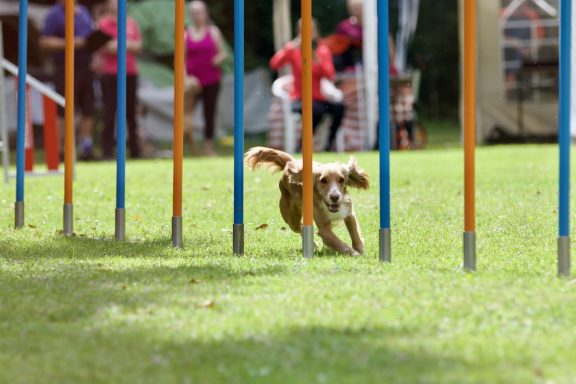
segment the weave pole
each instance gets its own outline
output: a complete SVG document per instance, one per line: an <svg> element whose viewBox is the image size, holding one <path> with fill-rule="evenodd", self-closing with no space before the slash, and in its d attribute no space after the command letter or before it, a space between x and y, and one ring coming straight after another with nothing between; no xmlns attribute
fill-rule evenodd
<svg viewBox="0 0 576 384"><path fill-rule="evenodd" d="M379 254L381 262L391 262L391 217L390 190L390 111L389 107L390 95L390 91L389 86L390 82L389 65L390 67L389 42L389 4L388 0L378 0L377 6L378 22L378 54L379 108L379 138L380 178L380 221L379 244Z"/></svg>
<svg viewBox="0 0 576 384"><path fill-rule="evenodd" d="M559 114L559 217L558 260L558 275L562 277L569 277L571 268L570 261L570 169L570 159L571 155L570 150L570 123L571 85L571 64L572 28L571 24L572 14L572 0L562 0L560 4L560 47Z"/></svg>
<svg viewBox="0 0 576 384"><path fill-rule="evenodd" d="M25 164L26 119L26 85L27 63L28 13L28 0L20 0L19 9L18 40L18 75L17 118L17 160L16 191L15 214L15 228L19 229L24 226L24 186Z"/></svg>
<svg viewBox="0 0 576 384"><path fill-rule="evenodd" d="M126 157L126 56L127 52L126 41L126 19L127 15L126 6L126 0L118 0L117 22L118 26L117 47L118 64L117 73L117 132L116 136L117 158L116 208L115 213L115 240L120 241L125 240L125 179Z"/></svg>
<svg viewBox="0 0 576 384"><path fill-rule="evenodd" d="M235 0L234 5L234 110L234 214L233 237L233 253L241 256L244 252L244 168L243 162L244 146L244 0Z"/></svg>
<svg viewBox="0 0 576 384"><path fill-rule="evenodd" d="M476 125L476 20L476 0L465 0L464 19L464 95L464 216L464 270L469 271L476 271L476 234L475 211L475 147Z"/></svg>
<svg viewBox="0 0 576 384"><path fill-rule="evenodd" d="M309 258L313 257L314 248L313 201L313 141L312 118L312 59L313 55L312 48L312 0L301 0L302 36L301 40L302 52L302 128L303 182L302 186L303 206L302 247L304 257Z"/></svg>
<svg viewBox="0 0 576 384"><path fill-rule="evenodd" d="M65 7L65 97L66 101L65 110L64 155L64 196L63 219L63 232L65 236L73 236L73 189L74 167L74 145L75 141L74 136L74 111L75 107L74 82L75 75L74 68L75 62L74 43L75 27L74 23L75 7L75 0L66 0Z"/></svg>
<svg viewBox="0 0 576 384"><path fill-rule="evenodd" d="M174 66L174 126L173 171L173 206L172 229L172 245L175 247L183 247L182 201L183 185L183 137L184 115L184 63L185 59L184 48L184 37L185 27L184 23L185 7L185 0L176 0L175 5L175 43Z"/></svg>

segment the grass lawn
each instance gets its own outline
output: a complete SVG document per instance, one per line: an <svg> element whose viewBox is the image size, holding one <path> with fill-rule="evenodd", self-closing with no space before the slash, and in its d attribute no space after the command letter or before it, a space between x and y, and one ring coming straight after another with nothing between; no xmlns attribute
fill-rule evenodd
<svg viewBox="0 0 576 384"><path fill-rule="evenodd" d="M576 379L576 283L556 278L557 148L553 146L482 147L478 152L478 273L468 274L461 272L462 200L462 154L459 148L393 153L393 265L382 265L377 261L378 195L377 154L360 154L357 159L372 175L372 190L354 193L355 206L367 243L367 254L359 258L339 257L323 250L311 261L301 259L299 237L285 230L278 208L277 176L263 171L246 174L246 257L231 256L232 182L232 158L186 160L185 165L185 250L170 248L171 192L171 161L141 161L128 164L127 215L127 243L113 242L115 174L113 163L79 164L75 189L76 237L67 240L60 235L63 185L62 177L28 179L26 186L26 229L13 231L13 186L0 188L0 383L419 383L575 383ZM347 156L318 155L316 159L329 161Z"/></svg>

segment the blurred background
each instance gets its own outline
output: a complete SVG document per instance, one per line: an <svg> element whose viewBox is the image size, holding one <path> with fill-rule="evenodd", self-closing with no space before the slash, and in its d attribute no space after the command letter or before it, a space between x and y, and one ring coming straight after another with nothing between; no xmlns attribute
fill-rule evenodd
<svg viewBox="0 0 576 384"><path fill-rule="evenodd" d="M558 78L558 0L483 0L478 2L479 38L478 143L545 142L555 140ZM394 47L392 65L392 104L393 147L397 149L418 149L427 147L460 145L461 71L461 21L462 0L429 1L407 0L390 0L390 41ZM285 70L273 71L269 68L269 59L295 36L294 26L300 15L300 1L278 0L252 0L246 2L246 129L249 141L274 147L298 150L286 140L298 139L299 121L284 104L293 101L283 93L285 84L274 83L289 73ZM142 142L148 156L164 156L172 137L173 80L172 63L174 47L174 2L169 0L128 1L128 14L138 22L142 36L142 49L139 54L138 123ZM362 9L374 11L363 16L364 45L354 68L341 69L332 81L346 110L335 149L341 151L371 150L377 146L376 69L375 55L376 25L374 0L365 0ZM207 4L212 22L221 30L229 55L221 66L223 75L216 119L218 147L223 154L231 144L232 121L233 7L231 0L212 0ZM54 70L49 56L39 45L47 14L56 1L31 0L29 15L29 74L50 85ZM351 17L347 0L314 0L313 12L322 40L336 36L339 24ZM17 65L18 0L3 0L0 4L4 58ZM10 133L15 130L15 82L7 79L5 83L6 124ZM204 125L201 108L197 106L187 110L192 140L202 141ZM106 11L107 1L79 0L87 8L96 22ZM34 124L43 125L41 106L32 94ZM96 111L102 110L101 93L95 84ZM187 7L186 24L193 25ZM323 132L319 129L317 141L322 141ZM102 123L96 118L96 132Z"/></svg>

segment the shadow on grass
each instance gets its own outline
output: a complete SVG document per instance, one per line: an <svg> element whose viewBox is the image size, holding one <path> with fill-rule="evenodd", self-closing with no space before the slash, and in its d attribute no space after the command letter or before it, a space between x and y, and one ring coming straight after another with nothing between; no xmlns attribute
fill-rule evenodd
<svg viewBox="0 0 576 384"><path fill-rule="evenodd" d="M48 372L35 372L34 365L13 374L33 377L36 373L46 380L54 382L66 378L89 378L93 382L142 382L185 383L408 383L431 382L456 383L481 368L470 366L459 357L448 355L435 355L409 345L416 333L406 329L380 328L353 329L320 326L296 327L270 332L254 329L238 338L231 336L212 338L208 335L192 336L185 329L162 329L139 323L121 327L116 323L108 326L95 328L79 333L74 340L54 341L43 347L52 350L50 354L36 356L42 363L35 366L56 367L53 363L68 356L71 352L78 351L73 364L67 364L60 370L52 369ZM98 340L100 348L86 351L92 340Z"/></svg>

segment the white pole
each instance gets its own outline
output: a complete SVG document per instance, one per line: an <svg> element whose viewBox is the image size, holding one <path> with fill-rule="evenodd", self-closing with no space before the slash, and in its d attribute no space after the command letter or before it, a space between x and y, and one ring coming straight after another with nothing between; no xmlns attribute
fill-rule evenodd
<svg viewBox="0 0 576 384"><path fill-rule="evenodd" d="M26 74L26 83L38 91L45 96L46 96L62 107L65 108L65 101L64 97L60 95L50 88L38 80L31 76L32 75ZM0 56L0 69L5 69L13 75L18 77L18 67L12 63Z"/></svg>
<svg viewBox="0 0 576 384"><path fill-rule="evenodd" d="M367 133L365 143L368 150L372 149L376 141L376 133L377 93L378 75L377 46L379 37L377 33L377 13L376 0L364 0L364 6L363 29L363 40L364 82L366 109L366 125ZM380 36L380 38L388 38L388 36Z"/></svg>
<svg viewBox="0 0 576 384"><path fill-rule="evenodd" d="M8 129L6 121L5 92L4 71L0 66L0 130L2 145L1 149L2 151L2 159L3 171L6 184L9 184L10 179L9 174L9 144ZM2 28L2 24L0 21L0 59L4 59L3 37Z"/></svg>

